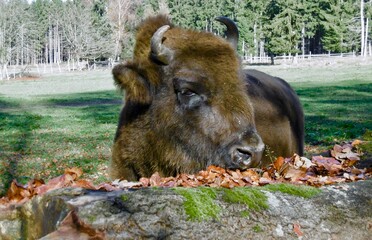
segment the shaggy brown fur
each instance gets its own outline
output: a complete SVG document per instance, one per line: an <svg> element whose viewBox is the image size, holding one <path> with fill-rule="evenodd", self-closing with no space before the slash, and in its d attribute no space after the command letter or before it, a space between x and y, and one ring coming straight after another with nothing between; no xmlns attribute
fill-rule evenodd
<svg viewBox="0 0 372 240"><path fill-rule="evenodd" d="M163 176L174 175L181 172L196 172L212 164L230 168L244 168L267 164L271 156L264 156L262 162L260 157L263 149L262 140L275 155L289 156L295 152L302 153L303 145L303 115L301 106L295 93L284 81L257 71L242 72L240 63L235 51L227 41L210 33L201 32L174 27L166 16L160 15L146 19L138 28L133 59L114 68L113 73L116 84L125 91L125 105L121 113L114 145L110 172L111 178L125 178L131 180L144 176L149 176L157 170ZM164 25L170 25L170 29L164 33L163 45L172 50L172 60L167 65L162 65L151 57L150 41L157 29Z"/></svg>

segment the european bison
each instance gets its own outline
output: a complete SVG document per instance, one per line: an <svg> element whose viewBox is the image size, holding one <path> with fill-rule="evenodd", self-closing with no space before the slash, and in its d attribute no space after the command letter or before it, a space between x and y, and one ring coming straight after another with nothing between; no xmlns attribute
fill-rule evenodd
<svg viewBox="0 0 372 240"><path fill-rule="evenodd" d="M212 164L231 169L244 169L268 164L273 156L289 156L295 153L303 154L304 123L301 105L295 93L285 81L254 70L242 70L236 50L238 39L238 32L236 26L230 19L222 17L216 19L227 25L227 40L211 33L185 29L174 26L166 16L161 15L147 18L138 28L134 50L133 59L117 66L112 71L116 83L125 93L125 105L121 112L114 144L110 173L112 178L123 178L134 180L144 176L148 176L157 171L164 176L176 175L181 172L190 173L199 171Z"/></svg>

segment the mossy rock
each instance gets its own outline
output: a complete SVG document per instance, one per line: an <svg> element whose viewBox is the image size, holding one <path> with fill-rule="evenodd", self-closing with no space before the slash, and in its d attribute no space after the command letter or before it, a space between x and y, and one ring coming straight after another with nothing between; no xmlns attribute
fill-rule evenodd
<svg viewBox="0 0 372 240"><path fill-rule="evenodd" d="M273 184L262 187L236 187L231 189L202 187L196 188L174 188L174 191L184 197L184 202L183 206L189 220L194 221L200 221L214 219L218 219L221 214L222 208L219 202L220 201L230 204L240 204L244 205L248 208L240 213L242 217L248 217L251 210L252 211L261 211L269 208L268 202L268 198L264 192L265 190L275 192L277 191L288 194L305 198L310 198L318 194L322 191L314 187L289 184Z"/></svg>

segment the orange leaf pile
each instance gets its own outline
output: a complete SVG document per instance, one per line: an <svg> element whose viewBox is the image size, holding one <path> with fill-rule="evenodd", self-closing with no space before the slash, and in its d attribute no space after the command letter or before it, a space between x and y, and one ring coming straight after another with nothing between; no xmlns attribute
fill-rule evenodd
<svg viewBox="0 0 372 240"><path fill-rule="evenodd" d="M215 166L210 166L205 170L201 171L196 174L181 174L175 177L171 177L161 178L158 173L154 173L150 178L141 178L140 181L143 187L155 186L168 187L175 187L179 186L186 187L206 186L213 187L221 187L230 188L242 186L256 186L281 182L288 182L298 184L304 184L314 186L319 186L344 182L348 182L362 180L371 176L371 169L359 169L353 166L360 160L360 153L354 151L354 145L361 143L355 140L352 144L348 143L341 145L335 145L331 152L331 157L313 156L311 160L296 154L289 158L278 157L272 164L265 168L261 169L248 169L244 171L236 170L228 170Z"/></svg>
<svg viewBox="0 0 372 240"><path fill-rule="evenodd" d="M175 177L171 177L161 178L158 173L154 173L150 178L141 178L140 181L143 187L155 186L166 187L195 187L199 186L220 187L230 188L242 186L257 185L261 185L269 183L271 179L265 179L265 177L260 175L261 169L249 169L245 171L235 170L227 170L223 168L216 166L211 165L205 170L200 171L196 174L180 174Z"/></svg>
<svg viewBox="0 0 372 240"><path fill-rule="evenodd" d="M79 187L87 189L111 191L121 189L105 183L95 186L90 180L79 179L83 172L78 168L75 167L66 169L64 174L60 176L54 178L50 180L46 183L42 180L35 179L30 181L25 185L21 185L15 180L13 180L7 192L6 196L0 198L0 205L7 206L10 204L22 204L36 195L42 195L52 190L67 187Z"/></svg>

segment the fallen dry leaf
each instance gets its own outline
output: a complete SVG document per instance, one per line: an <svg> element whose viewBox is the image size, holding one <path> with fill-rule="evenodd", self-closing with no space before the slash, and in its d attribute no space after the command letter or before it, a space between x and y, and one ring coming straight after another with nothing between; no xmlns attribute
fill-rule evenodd
<svg viewBox="0 0 372 240"><path fill-rule="evenodd" d="M285 159L283 157L279 157L274 161L273 165L275 169L275 170L279 171L284 163Z"/></svg>
<svg viewBox="0 0 372 240"><path fill-rule="evenodd" d="M335 158L319 156L313 156L312 158L312 162L319 166L326 166L334 164L340 164L340 162L335 159Z"/></svg>
<svg viewBox="0 0 372 240"><path fill-rule="evenodd" d="M80 168L74 167L70 168L67 168L65 171L65 175L70 175L75 179L79 178L83 173L83 172Z"/></svg>
<svg viewBox="0 0 372 240"><path fill-rule="evenodd" d="M290 180L291 182L295 182L302 178L306 176L306 170L301 169L297 169L293 167L292 167L288 169L284 175L284 178Z"/></svg>
<svg viewBox="0 0 372 240"><path fill-rule="evenodd" d="M223 168L217 166L211 165L212 166L208 166L207 171L208 171L220 174L226 173L226 170Z"/></svg>
<svg viewBox="0 0 372 240"><path fill-rule="evenodd" d="M85 179L79 179L75 181L71 184L71 187L78 187L88 189L96 190L96 188L92 182Z"/></svg>
<svg viewBox="0 0 372 240"><path fill-rule="evenodd" d="M311 167L317 165L313 163L311 163L313 162L309 159L305 157L300 157L300 156L296 154L292 157L294 160L293 159L294 163L294 164L297 169L300 168L307 169Z"/></svg>
<svg viewBox="0 0 372 240"><path fill-rule="evenodd" d="M295 223L294 225L293 223L293 230L296 234L298 237L302 237L304 235L302 231L301 232L301 228L299 224Z"/></svg>
<svg viewBox="0 0 372 240"><path fill-rule="evenodd" d="M358 139L357 139L355 140L350 144L354 147L356 147L356 146L361 144L364 142Z"/></svg>
<svg viewBox="0 0 372 240"><path fill-rule="evenodd" d="M105 238L105 233L102 231L93 228L89 225L82 221L77 215L75 211L68 212L68 214L58 227L57 230L43 237L43 239L47 240L62 239L77 239L77 240L81 239L104 240Z"/></svg>
<svg viewBox="0 0 372 240"><path fill-rule="evenodd" d="M150 178L149 180L150 186L160 186L161 178L158 172L155 172Z"/></svg>
<svg viewBox="0 0 372 240"><path fill-rule="evenodd" d="M120 188L112 186L111 184L107 183L101 183L103 184L99 184L96 188L97 190L106 191L108 192L120 190Z"/></svg>
<svg viewBox="0 0 372 240"><path fill-rule="evenodd" d="M145 178L143 177L138 180L142 183L143 187L146 187L150 185L150 182L148 178Z"/></svg>
<svg viewBox="0 0 372 240"><path fill-rule="evenodd" d="M15 180L14 179L11 183L10 187L8 190L7 194L7 198L12 202L19 202L23 200L24 199L28 199L32 197L32 193L30 192L28 188L20 184Z"/></svg>
<svg viewBox="0 0 372 240"><path fill-rule="evenodd" d="M353 142L350 144L339 145L335 145L331 151L331 155L338 160L342 160L346 159L358 161L360 160L359 153L355 152L353 152L354 144L358 145L357 144Z"/></svg>

